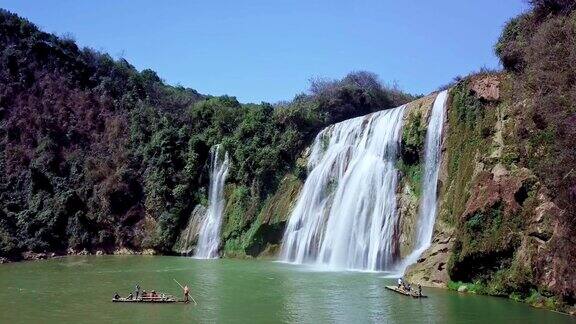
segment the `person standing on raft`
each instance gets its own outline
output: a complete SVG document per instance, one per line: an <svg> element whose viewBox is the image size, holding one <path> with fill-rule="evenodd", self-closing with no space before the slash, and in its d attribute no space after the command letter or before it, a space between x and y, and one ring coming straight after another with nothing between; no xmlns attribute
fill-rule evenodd
<svg viewBox="0 0 576 324"><path fill-rule="evenodd" d="M183 289L184 295L184 301L187 303L189 303L189 296L190 290L188 286L186 284Z"/></svg>
<svg viewBox="0 0 576 324"><path fill-rule="evenodd" d="M138 283L137 283L135 287L135 295L137 300L140 297L142 296L139 296L140 294L140 287Z"/></svg>

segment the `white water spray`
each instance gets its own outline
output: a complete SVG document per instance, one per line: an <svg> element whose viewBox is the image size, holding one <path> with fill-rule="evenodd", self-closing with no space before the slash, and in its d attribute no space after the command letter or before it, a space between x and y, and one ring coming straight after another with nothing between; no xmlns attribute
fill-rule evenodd
<svg viewBox="0 0 576 324"><path fill-rule="evenodd" d="M220 231L225 200L224 197L224 184L229 168L229 158L227 152L221 153L221 145L216 145L210 149L210 174L209 197L209 203L206 215L201 226L196 252L193 257L204 259L218 258L218 251L220 243Z"/></svg>
<svg viewBox="0 0 576 324"><path fill-rule="evenodd" d="M425 158L422 199L420 204L418 225L415 248L405 260L399 261L399 241L400 231L396 208L398 173L396 166L404 106L345 121L326 128L315 138L309 160L309 174L288 223L284 237L280 257L285 262L317 264L333 269L349 269L375 271L385 270L403 273L408 265L416 261L420 254L430 246L436 217L437 185L445 101L447 97L447 91L443 91L436 97L429 120L425 146Z"/></svg>
<svg viewBox="0 0 576 324"><path fill-rule="evenodd" d="M396 166L404 106L344 121L326 128L315 139L309 161L309 174L294 210L290 217L284 237L281 253L281 259L288 262L321 264L333 269L383 270L389 269L395 261L396 241L394 237L397 225L396 198L395 194L398 176Z"/></svg>

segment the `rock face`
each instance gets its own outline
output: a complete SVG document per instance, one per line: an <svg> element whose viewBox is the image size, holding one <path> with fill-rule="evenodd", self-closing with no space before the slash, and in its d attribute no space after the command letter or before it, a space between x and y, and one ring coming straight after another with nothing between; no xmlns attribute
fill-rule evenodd
<svg viewBox="0 0 576 324"><path fill-rule="evenodd" d="M565 212L555 203L550 189L545 187L542 180L530 169L530 164L519 160L517 151L520 140L515 130L517 121L509 117L512 112L510 96L502 91L507 79L503 76L491 75L485 77L475 77L460 83L451 90L444 133L442 162L439 179L438 215L431 247L423 253L418 262L408 268L405 276L407 280L429 286L445 286L451 281L455 282L474 283L475 291L479 289L484 293L502 296L515 296L538 305L569 311L576 300L576 285L571 274L566 269L574 268L576 258L576 244L568 239L570 227L559 222ZM413 201L407 198L407 190L403 186L400 190L400 211L404 217L411 217ZM409 232L413 220L406 220L404 228ZM575 251L570 255L560 253L557 246L563 246L562 251ZM467 289L465 285L450 285L459 291Z"/></svg>
<svg viewBox="0 0 576 324"><path fill-rule="evenodd" d="M500 78L496 75L489 75L487 76L474 78L470 81L469 88L472 93L478 98L484 101L489 102L496 102L500 100Z"/></svg>
<svg viewBox="0 0 576 324"><path fill-rule="evenodd" d="M423 155L424 145L427 123L431 109L436 95L430 95L407 104L403 121L403 126L401 156L398 162L398 168L401 174L397 192L397 210L399 222L398 244L399 248L399 255L403 258L409 254L414 248L417 228L418 224L418 214L419 200L421 196L421 181L423 170Z"/></svg>
<svg viewBox="0 0 576 324"><path fill-rule="evenodd" d="M282 180L275 194L270 196L263 201L248 198L258 195L249 195L249 188L229 186L226 191L226 204L222 229L223 255L227 257L271 257L276 255L283 235L287 220L303 184L302 180L294 175L288 173Z"/></svg>
<svg viewBox="0 0 576 324"><path fill-rule="evenodd" d="M195 246L198 240L198 237L202 220L207 211L205 206L201 205L197 205L193 210L189 219L187 225L184 229L180 234L175 244L173 249L175 253L182 255L192 255Z"/></svg>
<svg viewBox="0 0 576 324"><path fill-rule="evenodd" d="M415 264L408 267L406 271L405 278L408 282L416 282L428 287L445 287L450 279L448 272L448 268L447 264L450 257L454 241L451 227L447 224L441 221L437 221L431 247L424 252Z"/></svg>
<svg viewBox="0 0 576 324"><path fill-rule="evenodd" d="M443 218L440 215L442 211L442 199L444 184L447 180L447 161L445 157L442 157L438 178L439 186L439 193L440 197L438 202L439 206L431 246L420 257L416 263L408 267L406 271L405 277L407 281L420 283L424 286L435 287L445 287L449 280L448 269L447 265L454 241L453 236L453 226ZM446 151L446 134L449 132L450 126L447 119L443 127L442 153ZM429 104L432 105L434 100L433 96ZM448 101L447 109L449 112L450 106ZM414 217L418 215L416 210Z"/></svg>

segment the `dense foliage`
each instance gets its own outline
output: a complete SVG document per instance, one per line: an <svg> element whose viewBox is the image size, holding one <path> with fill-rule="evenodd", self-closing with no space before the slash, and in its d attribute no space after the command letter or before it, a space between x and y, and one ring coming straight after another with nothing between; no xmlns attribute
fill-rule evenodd
<svg viewBox="0 0 576 324"><path fill-rule="evenodd" d="M542 258L534 270L536 276L544 276L540 269L549 264L551 259L555 261L555 271L567 281L559 281L555 292L574 302L576 298L576 286L573 280L576 274L573 262L576 258L576 244L574 240L576 231L576 137L576 2L569 0L533 0L534 10L524 14L510 21L505 28L496 46L496 52L500 57L504 66L511 74L512 85L510 101L518 103L512 107L513 113L512 118L516 120L513 137L516 143L518 165L529 168L534 171L544 186L549 189L552 200L562 211L554 221L557 226L551 244L550 258Z"/></svg>
<svg viewBox="0 0 576 324"><path fill-rule="evenodd" d="M241 104L232 96L213 97L202 95L191 89L166 85L152 70L138 71L123 59L115 60L108 55L87 48L79 49L73 40L45 33L29 22L1 9L0 14L0 162L0 256L17 257L23 251L63 251L69 248L110 251L118 247L139 249L150 248L165 252L169 251L196 203L205 203L208 178L207 162L210 147L221 142L232 158L232 168L228 181L234 183L247 200L256 202L255 208L261 208L261 202L275 191L282 177L295 169L295 161L320 129L334 122L399 105L414 98L394 88L381 86L374 74L363 72L352 73L343 79L334 81L318 80L312 82L310 93L296 96L293 101L273 106L269 104Z"/></svg>

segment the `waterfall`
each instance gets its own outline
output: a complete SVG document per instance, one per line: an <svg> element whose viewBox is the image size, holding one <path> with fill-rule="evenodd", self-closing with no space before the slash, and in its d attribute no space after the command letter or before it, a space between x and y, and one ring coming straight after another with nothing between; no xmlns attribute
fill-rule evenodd
<svg viewBox="0 0 576 324"><path fill-rule="evenodd" d="M313 144L308 166L309 174L287 225L281 252L281 259L286 262L305 263L316 263L337 269L383 270L390 268L395 261L396 202L396 192L398 176L396 165L404 110L403 106L340 122L328 127L318 134Z"/></svg>
<svg viewBox="0 0 576 324"><path fill-rule="evenodd" d="M202 222L199 234L197 249L194 257L205 259L217 258L220 241L220 231L225 200L224 199L224 184L229 168L229 158L226 152L222 154L220 145L216 145L210 149L210 172L209 199L209 203L206 215Z"/></svg>
<svg viewBox="0 0 576 324"><path fill-rule="evenodd" d="M448 91L442 91L435 99L430 116L425 141L423 191L419 209L415 248L405 260L399 261L399 222L396 211L398 175L396 165L404 112L404 106L348 120L328 127L318 134L312 146L308 164L309 174L288 222L279 258L284 262L318 264L333 269L347 269L403 272L409 264L415 262L422 252L430 246L436 215L437 185L444 111Z"/></svg>
<svg viewBox="0 0 576 324"><path fill-rule="evenodd" d="M428 124L425 142L424 165L424 176L422 180L422 197L419 208L418 228L415 247L413 251L406 258L403 263L402 273L407 266L417 261L420 256L431 244L437 211L437 189L438 175L440 164L442 131L444 122L445 106L448 92L445 90L438 94L434 102Z"/></svg>

